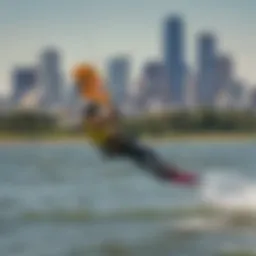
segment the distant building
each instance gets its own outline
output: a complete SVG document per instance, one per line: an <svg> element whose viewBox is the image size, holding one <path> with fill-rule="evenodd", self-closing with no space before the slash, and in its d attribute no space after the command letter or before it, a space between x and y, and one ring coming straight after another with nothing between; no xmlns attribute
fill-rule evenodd
<svg viewBox="0 0 256 256"><path fill-rule="evenodd" d="M137 88L136 93L133 94L130 98L131 98L130 101L132 105L130 108L131 108L137 112L143 112L146 106L148 98L147 97L147 88L146 79L144 75L144 73L142 73L137 82Z"/></svg>
<svg viewBox="0 0 256 256"><path fill-rule="evenodd" d="M230 87L233 80L233 66L232 59L227 56L224 56L222 55L218 57L216 63L216 84L215 86L216 92L215 92L216 94L223 90L224 90L229 87Z"/></svg>
<svg viewBox="0 0 256 256"><path fill-rule="evenodd" d="M16 68L15 68L12 74L12 83L13 89L12 93L11 102L13 106L19 105L23 98L33 90L34 90L37 84L38 78L38 73L35 67L18 67Z"/></svg>
<svg viewBox="0 0 256 256"><path fill-rule="evenodd" d="M144 94L146 98L147 99L151 101L161 101L163 105L164 104L167 104L170 100L170 90L167 83L167 79L165 66L163 63L155 61L147 62L143 70L144 83L145 83L143 95Z"/></svg>
<svg viewBox="0 0 256 256"><path fill-rule="evenodd" d="M228 86L221 90L216 99L216 107L220 109L229 109L233 110L235 109L237 110L246 108L246 92L244 86L241 82L236 81L232 81Z"/></svg>
<svg viewBox="0 0 256 256"><path fill-rule="evenodd" d="M217 95L216 84L216 70L217 58L216 39L212 34L208 33L204 33L199 36L197 47L198 47L197 51L198 55L198 70L197 93L197 101L200 107L213 107Z"/></svg>
<svg viewBox="0 0 256 256"><path fill-rule="evenodd" d="M185 108L189 110L193 110L196 106L196 82L197 84L196 74L191 70L187 70L186 74L186 78L185 82L186 86L185 95Z"/></svg>
<svg viewBox="0 0 256 256"><path fill-rule="evenodd" d="M113 100L117 106L122 107L122 106L126 100L128 89L131 82L131 70L129 57L125 56L117 56L109 61L107 69L108 70L107 75L107 81L108 87L111 92L111 93Z"/></svg>
<svg viewBox="0 0 256 256"><path fill-rule="evenodd" d="M59 105L61 102L63 98L63 79L61 71L61 63L60 54L57 49L51 48L46 48L42 53L40 57L39 71L40 77L40 85L42 89L43 93L42 103L43 107L47 108L51 108Z"/></svg>
<svg viewBox="0 0 256 256"><path fill-rule="evenodd" d="M9 97L0 95L0 114L1 114L8 111L9 109L10 111L10 101Z"/></svg>
<svg viewBox="0 0 256 256"><path fill-rule="evenodd" d="M65 113L64 117L64 121L61 123L69 126L71 126L75 124L79 124L81 122L82 118L83 109L85 105L84 101L79 96L79 94L75 87L73 85L69 85L66 92L64 101L62 110L63 109Z"/></svg>
<svg viewBox="0 0 256 256"><path fill-rule="evenodd" d="M256 111L256 90L254 85L254 90L253 88L250 94L250 108L255 111Z"/></svg>
<svg viewBox="0 0 256 256"><path fill-rule="evenodd" d="M164 57L165 63L168 79L168 83L170 90L170 94L171 104L179 106L184 104L185 82L185 70L184 47L184 29L183 20L179 17L173 16L175 17L168 17L165 22L164 31Z"/></svg>
<svg viewBox="0 0 256 256"><path fill-rule="evenodd" d="M82 104L83 101L80 96L79 98L79 94L78 92L74 86L70 85L67 90L66 92L65 99L65 108L71 111L76 111L74 110L79 109L81 104Z"/></svg>

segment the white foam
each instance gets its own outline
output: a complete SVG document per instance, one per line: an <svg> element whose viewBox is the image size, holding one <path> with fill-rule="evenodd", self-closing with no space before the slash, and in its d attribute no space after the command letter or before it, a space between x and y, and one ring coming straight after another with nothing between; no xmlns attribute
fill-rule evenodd
<svg viewBox="0 0 256 256"><path fill-rule="evenodd" d="M216 170L211 170L204 175L201 188L201 199L205 205L221 208L228 210L235 210L256 211L256 181L252 181L248 179L244 176L233 170L228 170L214 169Z"/></svg>
<svg viewBox="0 0 256 256"><path fill-rule="evenodd" d="M218 231L222 229L223 228L225 228L226 224L224 219L217 218L197 217L192 217L194 218L189 218L185 220L177 221L176 222L175 228L179 231L182 232L190 232L199 231L197 232L206 231Z"/></svg>

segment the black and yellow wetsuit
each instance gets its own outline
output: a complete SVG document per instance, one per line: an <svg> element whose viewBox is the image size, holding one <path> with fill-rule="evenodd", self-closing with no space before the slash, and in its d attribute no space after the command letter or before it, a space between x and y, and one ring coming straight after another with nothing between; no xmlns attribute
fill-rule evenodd
<svg viewBox="0 0 256 256"><path fill-rule="evenodd" d="M111 113L104 116L104 111L106 110L113 109L111 98L109 94L105 89L101 77L92 65L83 63L75 68L72 73L72 76L76 85L80 95L87 101L93 101L85 107L84 115L85 127L87 135L91 139L92 143L104 153L109 156L118 156L127 157L142 167L156 176L164 180L169 180L183 183L192 181L191 176L178 171L177 168L165 163L150 149L142 145L135 139L128 137L119 128L119 123L116 118L112 118L115 111L110 111Z"/></svg>
<svg viewBox="0 0 256 256"><path fill-rule="evenodd" d="M86 133L88 137L92 142L94 144L99 147L104 147L104 146L108 141L110 137L110 135L106 129L105 127L96 127L92 125L88 122L86 122L85 125Z"/></svg>
<svg viewBox="0 0 256 256"><path fill-rule="evenodd" d="M111 124L106 126L96 126L91 123L87 121L85 122L86 130L87 135L95 146L100 149L105 155L109 156L118 157L127 157L131 159L142 168L146 169L156 176L163 179L176 175L176 169L171 167L163 162L152 150L145 146L138 143L137 140L127 136L121 132L117 132L113 133L111 128ZM85 120L94 115L100 114L99 106L93 104L89 104L85 110Z"/></svg>

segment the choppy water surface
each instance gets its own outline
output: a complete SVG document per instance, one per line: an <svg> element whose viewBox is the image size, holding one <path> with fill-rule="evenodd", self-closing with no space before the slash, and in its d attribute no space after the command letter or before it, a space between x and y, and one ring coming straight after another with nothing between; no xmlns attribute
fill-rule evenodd
<svg viewBox="0 0 256 256"><path fill-rule="evenodd" d="M32 144L0 145L0 250L2 256L31 256L130 255L213 255L220 251L242 249L256 250L256 237L255 233L256 223L256 143L184 143L160 144L154 147L165 159L172 160L184 168L195 171L202 174L202 186L191 189L160 183L128 162L123 160L114 162L101 158L94 149L85 144L69 144L49 145L36 143Z"/></svg>

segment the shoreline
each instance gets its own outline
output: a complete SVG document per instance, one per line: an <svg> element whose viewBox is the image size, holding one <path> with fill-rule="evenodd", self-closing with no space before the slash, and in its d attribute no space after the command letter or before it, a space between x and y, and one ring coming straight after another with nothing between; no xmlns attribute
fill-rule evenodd
<svg viewBox="0 0 256 256"><path fill-rule="evenodd" d="M156 137L145 135L139 137L141 141L152 143L177 142L196 142L194 141L203 142L219 142L217 143L226 142L254 141L256 141L256 133L226 133L216 132L214 133L202 133L198 134L194 133L182 134L168 134L161 136ZM88 139L84 136L54 135L50 135L38 137L28 137L21 135L17 136L13 135L0 135L0 145L20 144L29 143L55 144L80 143L85 144L83 143L88 143Z"/></svg>
<svg viewBox="0 0 256 256"><path fill-rule="evenodd" d="M235 141L233 142L252 140L256 140L256 133L226 133L217 132L213 133L208 133L192 134L194 133L188 134L174 134L163 136L162 137L154 138L151 136L144 136L144 140L148 141L159 142L166 142L164 141L171 142L190 142L194 141L205 142L215 142L213 141L220 142L228 142Z"/></svg>

